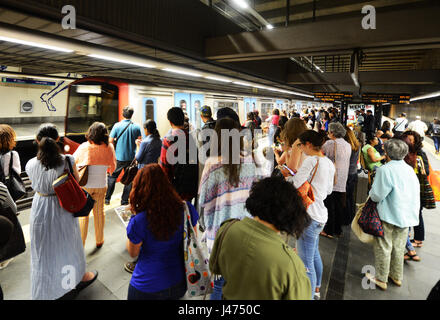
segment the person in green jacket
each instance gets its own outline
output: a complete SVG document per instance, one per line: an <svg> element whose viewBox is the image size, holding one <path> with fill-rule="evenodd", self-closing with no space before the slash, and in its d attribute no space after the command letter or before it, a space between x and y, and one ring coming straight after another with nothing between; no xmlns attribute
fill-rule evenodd
<svg viewBox="0 0 440 320"><path fill-rule="evenodd" d="M225 221L216 236L209 263L211 272L216 275L221 275L226 280L223 289L223 299L228 300L310 300L312 295L310 281L306 273L306 269L302 261L295 251L284 242L280 235L280 231L299 237L310 223L310 219L299 194L292 184L279 177L270 177L253 184L250 195L246 202L246 208L253 217L253 219L246 217L242 221L232 220Z"/></svg>

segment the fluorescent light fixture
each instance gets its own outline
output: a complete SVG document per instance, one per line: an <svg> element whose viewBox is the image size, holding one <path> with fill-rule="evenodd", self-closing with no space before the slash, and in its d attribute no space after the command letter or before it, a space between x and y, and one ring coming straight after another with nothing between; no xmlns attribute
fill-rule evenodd
<svg viewBox="0 0 440 320"><path fill-rule="evenodd" d="M268 88L263 86L257 85L251 85L256 88L263 89L267 90Z"/></svg>
<svg viewBox="0 0 440 320"><path fill-rule="evenodd" d="M227 80L225 79L219 78L208 76L207 76L204 78L211 80L223 82L228 83L232 82L231 80Z"/></svg>
<svg viewBox="0 0 440 320"><path fill-rule="evenodd" d="M234 1L239 7L243 9L247 9L249 6L247 2L243 0L234 0Z"/></svg>
<svg viewBox="0 0 440 320"><path fill-rule="evenodd" d="M202 77L202 75L190 72L174 69L169 68L165 68L161 70L165 71L179 74L186 75L196 77Z"/></svg>
<svg viewBox="0 0 440 320"><path fill-rule="evenodd" d="M424 95L410 99L410 102L412 102L420 100L428 99L440 96L440 91L436 92L435 92L425 95Z"/></svg>
<svg viewBox="0 0 440 320"><path fill-rule="evenodd" d="M273 25L269 24L267 26L266 24L266 28L270 30L272 30L274 28Z"/></svg>
<svg viewBox="0 0 440 320"><path fill-rule="evenodd" d="M77 93L90 94L99 94L99 96L102 92L102 87L99 85L77 85L76 87L76 91Z"/></svg>
<svg viewBox="0 0 440 320"><path fill-rule="evenodd" d="M74 50L67 49L55 46L29 41L18 39L1 36L0 37L0 41L3 41L15 43L29 46L58 51L62 52L69 53L73 52Z"/></svg>
<svg viewBox="0 0 440 320"><path fill-rule="evenodd" d="M233 84L244 86L252 86L252 85L247 83L241 82L233 82Z"/></svg>
<svg viewBox="0 0 440 320"><path fill-rule="evenodd" d="M94 54L89 54L88 56L93 58L110 61L120 63L133 65L146 68L154 68L154 66L147 64L142 63L129 60L122 59L106 56Z"/></svg>

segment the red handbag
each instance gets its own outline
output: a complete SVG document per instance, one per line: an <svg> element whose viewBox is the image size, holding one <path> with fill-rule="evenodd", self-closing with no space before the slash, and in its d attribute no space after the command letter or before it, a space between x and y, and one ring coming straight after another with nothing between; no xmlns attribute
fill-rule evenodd
<svg viewBox="0 0 440 320"><path fill-rule="evenodd" d="M87 196L76 180L71 173L73 170L70 162L66 156L66 162L67 164L64 172L58 179L53 182L53 187L55 192L57 196L61 207L67 211L74 214L82 210L85 206L87 202ZM70 170L67 169L67 165L69 166Z"/></svg>

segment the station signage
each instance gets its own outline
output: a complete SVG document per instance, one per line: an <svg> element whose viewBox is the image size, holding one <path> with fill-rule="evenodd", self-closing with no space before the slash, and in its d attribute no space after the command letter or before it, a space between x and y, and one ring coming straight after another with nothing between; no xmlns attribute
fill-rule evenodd
<svg viewBox="0 0 440 320"><path fill-rule="evenodd" d="M15 78L3 77L2 79L2 83L21 84L33 85L48 86L56 86L56 82L50 81L43 81L39 80L27 79Z"/></svg>
<svg viewBox="0 0 440 320"><path fill-rule="evenodd" d="M353 99L353 95L352 93L348 93L328 92L322 92L320 93L314 93L314 95L315 99L324 102L347 101L349 101Z"/></svg>
<svg viewBox="0 0 440 320"><path fill-rule="evenodd" d="M365 103L371 103L378 104L382 103L403 104L410 104L411 95L407 94L382 94L368 93L362 95L362 101Z"/></svg>

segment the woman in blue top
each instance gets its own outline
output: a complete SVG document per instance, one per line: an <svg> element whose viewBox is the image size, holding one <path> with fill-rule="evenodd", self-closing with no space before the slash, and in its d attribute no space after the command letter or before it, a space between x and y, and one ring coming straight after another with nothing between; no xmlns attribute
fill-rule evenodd
<svg viewBox="0 0 440 320"><path fill-rule="evenodd" d="M147 120L144 124L144 129L146 137L142 142L139 138L136 142L139 148L139 150L136 155L136 159L138 163L138 168L141 169L145 166L152 163L157 163L160 156L161 151L162 143L155 121L151 120Z"/></svg>
<svg viewBox="0 0 440 320"><path fill-rule="evenodd" d="M198 214L194 207L188 202L183 202L158 164L149 164L139 172L134 180L130 198L132 210L136 215L132 217L127 228L127 250L132 257L139 257L133 273L128 292L128 300L177 300L184 296L187 291L183 251L183 225L185 204L189 208L193 225L198 222Z"/></svg>

